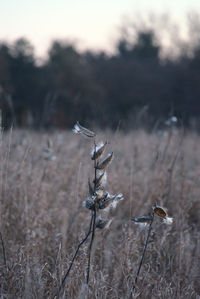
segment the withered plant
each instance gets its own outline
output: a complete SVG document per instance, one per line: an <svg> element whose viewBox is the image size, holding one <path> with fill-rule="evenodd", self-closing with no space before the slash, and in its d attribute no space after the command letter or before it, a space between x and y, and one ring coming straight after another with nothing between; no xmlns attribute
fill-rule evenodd
<svg viewBox="0 0 200 299"><path fill-rule="evenodd" d="M145 216L137 217L139 218L134 218L132 219L135 223L140 225L143 226L149 225L148 227L148 231L145 243L143 249L139 264L135 278L132 290L131 291L131 297L132 295L134 290L135 290L138 279L140 272L144 259L147 248L149 241L150 236L152 228L152 225L154 220L154 216L156 215L162 218L164 223L169 224L170 224L173 222L173 218L169 217L168 216L166 209L156 204L152 208L151 214L150 212L149 215Z"/></svg>
<svg viewBox="0 0 200 299"><path fill-rule="evenodd" d="M89 139L93 140L91 155L91 160L93 161L94 175L92 182L88 177L88 197L84 201L82 205L92 212L91 213L88 230L85 236L82 240L78 245L67 271L63 278L58 291L58 296L64 285L74 263L76 257L81 247L88 239L91 234L90 242L88 248L88 259L86 279L86 283L88 286L90 277L91 257L92 249L94 241L96 228L100 229L104 229L110 225L112 219L102 219L101 211L106 209L108 210L111 206L115 207L119 200L123 200L123 196L121 193L116 195L112 195L104 189L106 182L107 177L106 170L113 158L113 152L109 153L104 159L102 157L107 146L107 141L96 144L96 134L93 132L83 127L77 122L74 127L73 132L81 135Z"/></svg>

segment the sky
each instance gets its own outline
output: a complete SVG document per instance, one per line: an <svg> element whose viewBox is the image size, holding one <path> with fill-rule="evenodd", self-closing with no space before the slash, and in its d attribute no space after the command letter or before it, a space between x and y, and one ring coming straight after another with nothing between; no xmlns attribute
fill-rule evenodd
<svg viewBox="0 0 200 299"><path fill-rule="evenodd" d="M83 49L102 50L112 51L113 48L119 35L119 31L123 23L128 19L132 20L137 19L138 16L145 17L153 13L159 15L166 13L179 24L184 24L186 14L191 11L200 11L200 0L0 0L0 41L5 40L12 42L18 38L23 37L27 38L34 45L36 55L41 57L44 56L50 46L52 40L58 39L62 39L76 42L77 46Z"/></svg>

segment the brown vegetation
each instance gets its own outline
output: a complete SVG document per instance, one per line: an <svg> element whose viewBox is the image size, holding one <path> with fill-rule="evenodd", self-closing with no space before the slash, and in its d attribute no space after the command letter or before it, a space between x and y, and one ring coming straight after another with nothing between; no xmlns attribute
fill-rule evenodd
<svg viewBox="0 0 200 299"><path fill-rule="evenodd" d="M99 140L109 140L108 149L114 151L115 157L108 171L108 188L111 193L122 192L124 197L115 210L109 211L109 217L114 220L106 230L96 230L92 256L89 289L86 296L86 268L88 252L88 241L81 248L65 284L63 298L129 298L147 234L148 228L141 228L130 219L148 214L154 204L166 207L168 213L174 220L173 225L166 225L160 217L155 217L147 249L133 298L198 298L200 294L200 270L199 265L200 241L200 203L199 199L200 189L200 138L192 132L182 137L182 132L153 134L149 135L140 130L124 135L105 132ZM84 236L87 230L90 217L90 211L81 206L88 193L88 179L93 170L88 153L92 145L90 141L68 133L58 132L50 135L25 131L14 131L1 136L0 147L0 178L1 182L0 205L0 229L4 242L6 258L6 266L1 243L0 250L0 290L1 298L53 298L70 263L77 245Z"/></svg>

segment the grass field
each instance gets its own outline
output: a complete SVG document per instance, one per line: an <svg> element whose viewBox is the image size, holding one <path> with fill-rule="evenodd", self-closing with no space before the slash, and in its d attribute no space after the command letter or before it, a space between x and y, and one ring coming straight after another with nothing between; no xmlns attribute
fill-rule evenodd
<svg viewBox="0 0 200 299"><path fill-rule="evenodd" d="M107 171L108 176L106 190L113 194L122 193L124 197L115 210L110 211L108 217L112 218L112 223L108 229L96 231L92 255L89 288L86 293L86 275L88 242L81 248L66 282L61 298L114 298L129 298L147 234L148 228L141 228L129 219L148 214L156 203L168 209L168 213L174 220L172 225L167 225L157 216L154 221L149 243L136 288L132 298L178 298L191 299L200 298L200 137L194 133L188 133L183 136L181 132L153 134L149 135L140 130L126 135L108 132L100 133L97 139L109 141L108 151L114 151L114 158ZM0 230L4 241L6 260L0 242L0 290L1 298L53 298L69 265L78 244L85 235L89 225L90 211L83 207L82 203L88 194L88 177L93 177L93 165L90 157L91 141L70 132L40 133L24 131L14 131L1 135L0 146ZM47 145L53 150L49 154L43 150Z"/></svg>

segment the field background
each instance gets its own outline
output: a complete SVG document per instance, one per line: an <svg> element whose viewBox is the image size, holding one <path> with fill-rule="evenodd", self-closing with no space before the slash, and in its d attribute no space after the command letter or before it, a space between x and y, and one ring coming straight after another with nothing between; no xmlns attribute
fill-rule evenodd
<svg viewBox="0 0 200 299"><path fill-rule="evenodd" d="M107 216L113 219L109 228L103 231L97 230L92 257L90 282L88 292L85 296L85 288L88 243L83 245L66 282L62 298L129 298L131 288L138 266L147 232L147 228L140 228L129 219L149 214L154 202L167 208L170 216L175 219L172 225L165 225L160 217L156 216L145 258L138 281L134 298L200 298L200 203L199 199L200 189L200 137L194 133L170 132L162 132L149 135L139 130L125 135L118 133L105 132L98 135L98 140L109 140L108 152L114 150L114 159L108 170L108 179L106 190L113 194L123 192L124 200ZM0 230L4 240L7 268L4 264L2 246L0 246L0 290L1 298L53 298L79 242L84 236L89 224L90 212L81 205L88 194L87 179L93 176L92 162L90 158L91 141L68 132L57 132L50 134L15 130L1 135L0 146ZM45 153L43 149L51 144L52 153Z"/></svg>

